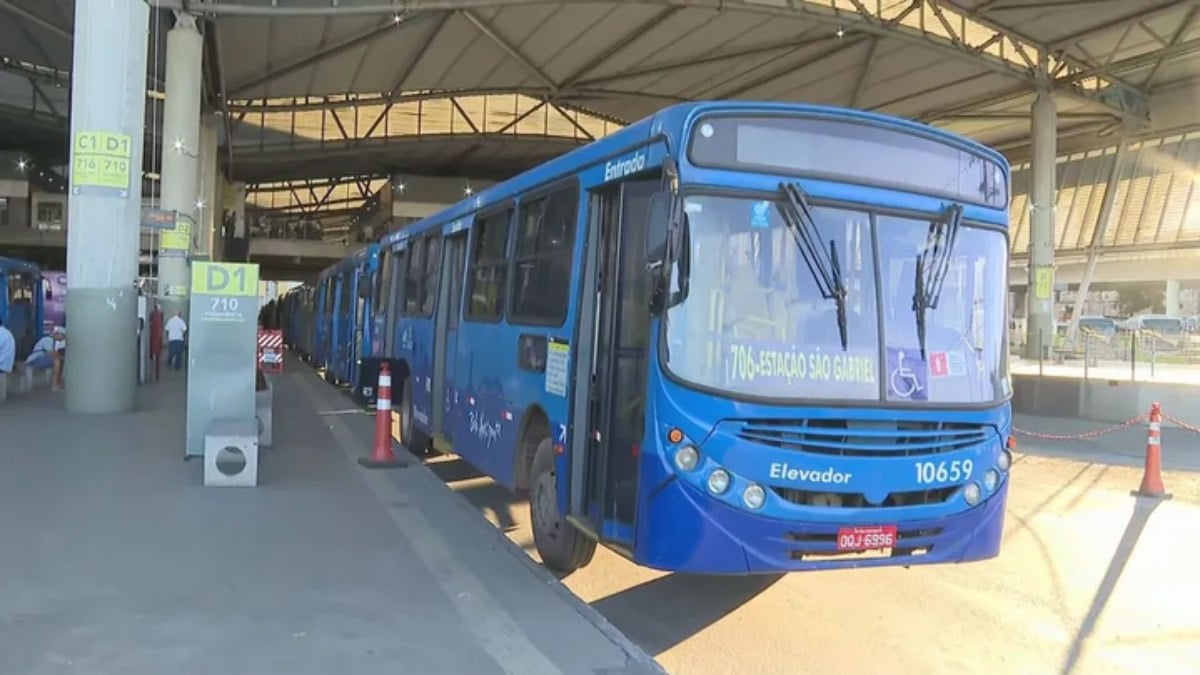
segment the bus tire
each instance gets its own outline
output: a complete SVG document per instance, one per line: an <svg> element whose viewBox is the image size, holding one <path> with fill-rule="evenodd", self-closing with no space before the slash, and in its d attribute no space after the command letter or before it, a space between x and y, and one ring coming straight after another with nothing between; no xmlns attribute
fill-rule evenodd
<svg viewBox="0 0 1200 675"><path fill-rule="evenodd" d="M579 531L557 512L557 482L555 458L551 440L548 436L540 442L536 451L531 471L530 514L535 545L544 565L558 573L569 574L589 564L594 556L596 541Z"/></svg>

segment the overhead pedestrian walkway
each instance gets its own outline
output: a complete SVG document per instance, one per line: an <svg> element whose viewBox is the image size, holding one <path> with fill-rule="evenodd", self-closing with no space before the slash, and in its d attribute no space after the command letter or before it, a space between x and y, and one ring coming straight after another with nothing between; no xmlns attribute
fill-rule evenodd
<svg viewBox="0 0 1200 675"><path fill-rule="evenodd" d="M166 371L162 381L139 388L138 412L107 417L64 414L61 395L44 390L12 399L0 411L0 539L0 672L33 674L69 672L139 674L182 673L627 673L660 672L652 660L517 548L416 460L397 470L372 472L354 462L371 448L372 419L303 367L275 377L274 448L261 450L258 488L203 488L201 461L184 461L184 376Z"/></svg>

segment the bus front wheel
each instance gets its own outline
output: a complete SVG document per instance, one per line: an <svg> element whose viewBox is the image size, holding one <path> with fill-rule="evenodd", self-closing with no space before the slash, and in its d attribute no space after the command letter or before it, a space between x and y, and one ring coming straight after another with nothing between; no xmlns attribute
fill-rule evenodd
<svg viewBox="0 0 1200 675"><path fill-rule="evenodd" d="M591 563L597 542L579 531L557 511L557 481L554 452L550 438L545 438L538 444L532 467L533 484L530 493L530 509L535 546L545 566L560 573L568 574Z"/></svg>

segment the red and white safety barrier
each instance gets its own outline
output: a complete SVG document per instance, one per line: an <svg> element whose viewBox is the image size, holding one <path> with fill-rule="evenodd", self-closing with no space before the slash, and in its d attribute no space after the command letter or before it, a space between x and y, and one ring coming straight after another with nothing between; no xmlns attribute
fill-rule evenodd
<svg viewBox="0 0 1200 675"><path fill-rule="evenodd" d="M1170 500L1171 495L1166 492L1162 476L1162 422L1166 420L1189 432L1200 433L1200 427L1163 412L1160 402L1153 402L1148 412L1137 416L1123 423L1074 434L1052 434L1032 431L1013 427L1014 433L1037 439L1055 441L1090 440L1144 422L1148 422L1144 469L1141 483L1138 489L1131 493L1136 496Z"/></svg>
<svg viewBox="0 0 1200 675"><path fill-rule="evenodd" d="M272 330L260 329L258 333L258 364L261 371L269 373L282 373L284 368L284 344L282 330Z"/></svg>

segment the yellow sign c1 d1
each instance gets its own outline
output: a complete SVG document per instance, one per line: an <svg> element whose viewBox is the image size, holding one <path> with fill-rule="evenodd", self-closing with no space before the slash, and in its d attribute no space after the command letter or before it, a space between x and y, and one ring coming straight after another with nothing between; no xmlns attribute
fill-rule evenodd
<svg viewBox="0 0 1200 675"><path fill-rule="evenodd" d="M130 185L132 148L131 139L129 135L97 131L79 131L74 134L73 145L73 157L70 181L73 187L104 188L118 190L128 190Z"/></svg>

